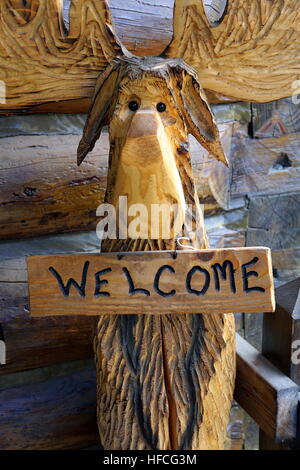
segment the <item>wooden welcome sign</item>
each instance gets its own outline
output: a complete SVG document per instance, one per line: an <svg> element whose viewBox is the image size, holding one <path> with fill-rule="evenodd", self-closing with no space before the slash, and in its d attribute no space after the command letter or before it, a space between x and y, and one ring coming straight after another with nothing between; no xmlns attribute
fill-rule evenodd
<svg viewBox="0 0 300 470"><path fill-rule="evenodd" d="M123 314L200 313L216 313L274 311L275 305L270 248L255 248L211 249L174 252L167 251L43 256L28 257L28 264L30 311L32 316L63 315L99 315L103 313Z"/></svg>

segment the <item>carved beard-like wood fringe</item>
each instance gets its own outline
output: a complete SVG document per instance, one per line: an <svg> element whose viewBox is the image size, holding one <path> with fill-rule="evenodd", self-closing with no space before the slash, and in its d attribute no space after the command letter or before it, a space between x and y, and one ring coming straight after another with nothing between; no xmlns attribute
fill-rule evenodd
<svg viewBox="0 0 300 470"><path fill-rule="evenodd" d="M222 449L224 445L226 430L233 392L235 371L234 334L234 321L232 315L149 315L100 316L95 343L96 364L98 383L97 387L98 421L101 442L106 450L121 449L141 450L154 449ZM176 249L175 240L103 240L102 251L136 251ZM188 158L185 168L180 171L187 201L196 201L193 182L188 176ZM205 234L199 247L208 247Z"/></svg>

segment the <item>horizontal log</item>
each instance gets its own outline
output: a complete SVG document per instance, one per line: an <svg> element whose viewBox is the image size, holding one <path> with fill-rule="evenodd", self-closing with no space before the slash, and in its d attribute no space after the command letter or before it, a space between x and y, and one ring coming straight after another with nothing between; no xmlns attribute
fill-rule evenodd
<svg viewBox="0 0 300 470"><path fill-rule="evenodd" d="M47 366L53 364L94 357L92 346L94 331L94 326L97 321L96 317L67 317L30 318L28 311L28 294L26 262L24 256L35 253L72 252L89 250L97 250L98 241L94 233L60 235L35 239L0 244L0 323L2 327L6 349L6 364L0 366L0 376L14 372ZM20 257L12 259L7 259L8 254Z"/></svg>
<svg viewBox="0 0 300 470"><path fill-rule="evenodd" d="M109 146L108 135L104 132L94 149L78 169L76 162L76 152L80 137L76 135L42 136L20 136L1 139L0 158L0 239L23 238L54 233L95 229L98 221L96 217L96 208L103 202L106 188ZM213 159L207 153L195 140L191 138L191 151L197 188L201 201L209 213L228 207L228 200L231 170ZM232 134L232 123L220 125L223 146L229 156Z"/></svg>
<svg viewBox="0 0 300 470"><path fill-rule="evenodd" d="M4 378L0 378L0 427L1 431L0 444L0 450L45 450L68 449L80 449L98 442L98 437L96 423L96 393L95 372L93 364L46 380L42 376L48 374L47 370L39 370L37 375L41 376L40 380L26 383L26 376L19 376L15 384L9 385L9 379L5 385Z"/></svg>
<svg viewBox="0 0 300 470"><path fill-rule="evenodd" d="M78 168L76 164L76 152L80 136L67 136L19 137L2 139L1 145L0 184L0 231L2 239L11 238L15 235L20 238L36 235L49 234L63 231L80 230L88 230L94 228L96 224L95 209L103 201L106 187L108 144L107 134L102 138L89 158L87 163Z"/></svg>
<svg viewBox="0 0 300 470"><path fill-rule="evenodd" d="M298 397L299 390L297 385L274 366L266 359L253 347L239 335L237 333L237 370L235 394L235 399L269 437L275 441L288 441L294 439L296 436Z"/></svg>
<svg viewBox="0 0 300 470"><path fill-rule="evenodd" d="M93 341L97 319L93 320L89 318L80 317L75 320L71 317L62 317L59 319L50 317L46 318L31 318L28 313L24 313L22 318L17 319L4 323L2 327L6 349L6 364L0 366L0 376L9 373L36 368L43 367L62 362L89 358L93 357Z"/></svg>
<svg viewBox="0 0 300 470"><path fill-rule="evenodd" d="M119 0L109 0L109 6L116 31L125 46L135 54L142 56L160 54L169 43L172 38L173 30L173 10L174 0L165 0L142 2L138 0L129 0L123 1L121 5Z"/></svg>
<svg viewBox="0 0 300 470"><path fill-rule="evenodd" d="M260 308L267 312L274 311L275 303L270 249L260 248L236 248L216 250L179 251L175 253L170 251L123 253L109 253L90 255L85 254L48 256L35 256L27 258L30 305L30 315L35 316L60 315L98 315L103 313L114 314L160 314L164 313L175 314L184 311L188 313L210 313L257 312Z"/></svg>

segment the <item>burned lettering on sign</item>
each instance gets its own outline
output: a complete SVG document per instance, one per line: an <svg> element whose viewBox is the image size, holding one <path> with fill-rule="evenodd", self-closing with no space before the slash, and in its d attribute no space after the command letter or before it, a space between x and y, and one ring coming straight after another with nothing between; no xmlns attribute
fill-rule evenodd
<svg viewBox="0 0 300 470"><path fill-rule="evenodd" d="M274 305L274 293L270 249L266 248L240 248L212 250L198 250L177 252L175 257L173 251L122 253L122 257L115 253L67 255L28 257L28 266L30 302L31 314L35 316L55 315L98 315L102 313L120 314L167 313L175 314L184 311L188 313L216 313L273 311Z"/></svg>

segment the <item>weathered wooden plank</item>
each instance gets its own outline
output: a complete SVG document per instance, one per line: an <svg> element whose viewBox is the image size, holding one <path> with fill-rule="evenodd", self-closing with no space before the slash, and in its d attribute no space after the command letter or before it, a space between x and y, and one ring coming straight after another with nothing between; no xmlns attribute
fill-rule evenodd
<svg viewBox="0 0 300 470"><path fill-rule="evenodd" d="M269 195L286 193L299 190L300 152L300 134L298 133L277 138L259 139L251 139L244 136L237 136L233 139L232 152L232 159L233 165L231 193L231 197L240 197L245 195L252 196L268 194Z"/></svg>
<svg viewBox="0 0 300 470"><path fill-rule="evenodd" d="M56 236L20 241L2 243L0 247L0 322L4 333L6 348L6 364L0 367L0 376L13 372L59 363L92 357L93 353L92 348L94 325L97 321L97 317L68 317L30 318L28 311L28 293L26 264L24 255L37 253L68 252L89 250L97 248L97 238L88 233L81 234L77 233L63 236ZM20 257L12 259L5 259L9 254Z"/></svg>
<svg viewBox="0 0 300 470"><path fill-rule="evenodd" d="M67 255L31 257L27 258L29 283L30 311L32 316L59 315L98 315L102 313L127 314L138 313L179 313L183 311L187 313L254 312L260 307L267 311L274 311L274 297L270 250L266 248L232 248L234 249L181 251L174 256L174 252L165 252L107 253L99 255Z"/></svg>
<svg viewBox="0 0 300 470"><path fill-rule="evenodd" d="M295 279L300 276L300 246L293 248L287 249L283 248L282 250L272 250L272 257L275 277L281 282L286 282L291 281Z"/></svg>
<svg viewBox="0 0 300 470"><path fill-rule="evenodd" d="M289 378L276 368L253 347L239 335L237 333L237 371L235 395L235 399L259 425L263 429L265 433L275 441L287 441L296 437L296 425L299 387Z"/></svg>
<svg viewBox="0 0 300 470"><path fill-rule="evenodd" d="M0 323L10 322L9 321L22 319L28 312L28 292L27 277L26 256L33 255L67 253L99 252L98 241L95 232L78 233L34 238L27 240L19 240L11 242L2 242L0 245Z"/></svg>
<svg viewBox="0 0 300 470"><path fill-rule="evenodd" d="M20 136L1 139L0 158L0 239L33 237L31 236L63 232L94 229L97 223L96 208L103 202L106 188L109 146L108 135L105 131L92 152L79 168L76 163L76 153L80 137L75 135L43 136ZM190 143L196 184L201 203L205 204L206 213L227 207L228 203L231 170L210 156L192 137ZM232 123L219 125L223 145L228 155L230 154Z"/></svg>
<svg viewBox="0 0 300 470"><path fill-rule="evenodd" d="M106 187L108 148L107 134L105 134L96 147L88 162L78 168L76 164L76 150L79 140L79 136L34 136L7 138L1 139L0 190L0 238L10 238L16 236L20 238L37 235L54 233L64 231L93 229L96 224L96 208L103 201Z"/></svg>
<svg viewBox="0 0 300 470"><path fill-rule="evenodd" d="M57 377L53 377L46 380L12 386L0 384L0 426L1 430L0 445L1 450L33 450L76 449L91 445L98 441L98 436L96 424L96 394L95 371L93 366L87 366L78 370Z"/></svg>
<svg viewBox="0 0 300 470"><path fill-rule="evenodd" d="M93 357L93 347L92 347L96 321L85 317L75 319L71 317L50 318L33 318L29 317L28 313L24 313L22 318L3 323L3 330L6 347L6 364L0 366L0 375L35 368L42 367L61 362L83 359Z"/></svg>

